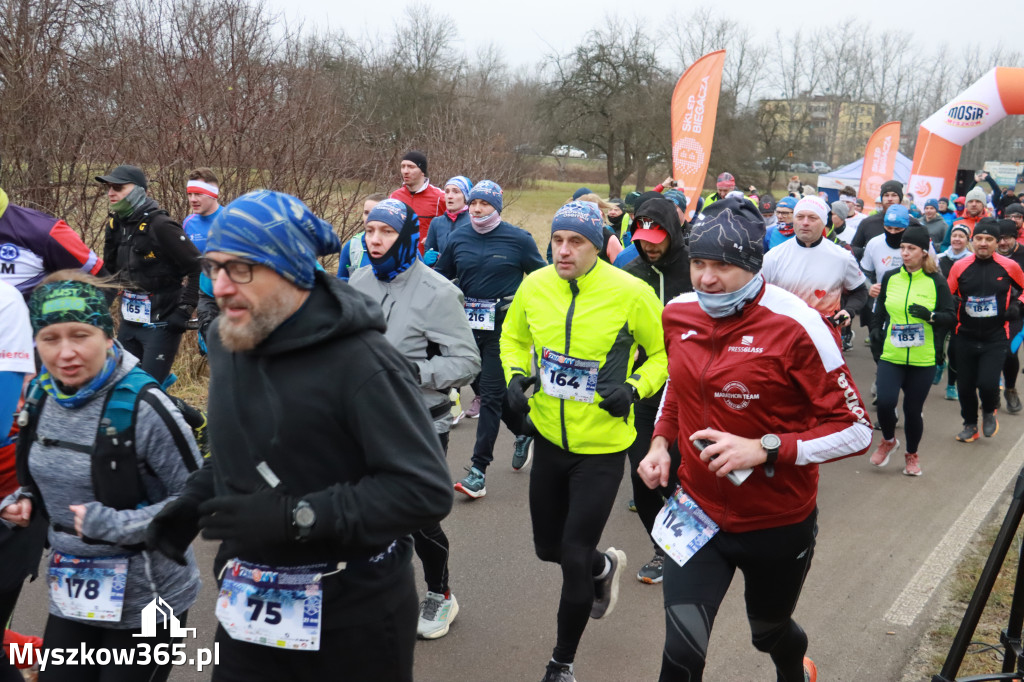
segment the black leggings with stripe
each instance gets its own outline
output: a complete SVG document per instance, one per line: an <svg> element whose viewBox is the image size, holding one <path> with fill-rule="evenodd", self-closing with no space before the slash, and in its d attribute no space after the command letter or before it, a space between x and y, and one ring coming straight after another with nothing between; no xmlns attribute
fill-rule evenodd
<svg viewBox="0 0 1024 682"><path fill-rule="evenodd" d="M671 559L666 559L663 586L666 621L666 636L660 682L697 682L703 678L708 642L718 609L738 568L744 575L746 608L754 646L772 657L780 682L803 682L803 660L808 640L803 630L792 619L813 554L817 529L815 509L805 520L791 525L740 533L720 532L681 567Z"/></svg>

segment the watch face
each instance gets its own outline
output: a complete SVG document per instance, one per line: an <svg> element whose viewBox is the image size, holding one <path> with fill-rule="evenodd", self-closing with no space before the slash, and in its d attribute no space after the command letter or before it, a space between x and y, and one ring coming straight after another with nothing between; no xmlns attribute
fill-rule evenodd
<svg viewBox="0 0 1024 682"><path fill-rule="evenodd" d="M762 437L761 442L762 446L767 450L777 450L781 445L781 439L777 435L769 434Z"/></svg>
<svg viewBox="0 0 1024 682"><path fill-rule="evenodd" d="M314 524L316 517L314 510L310 507L304 506L297 509L295 513L295 523L301 527L309 527Z"/></svg>

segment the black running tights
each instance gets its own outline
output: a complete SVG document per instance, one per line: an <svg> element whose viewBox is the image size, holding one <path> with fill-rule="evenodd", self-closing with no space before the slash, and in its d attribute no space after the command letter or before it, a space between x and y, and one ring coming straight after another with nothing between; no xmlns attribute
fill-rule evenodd
<svg viewBox="0 0 1024 682"><path fill-rule="evenodd" d="M803 682L803 659L808 643L806 634L792 618L812 559L817 527L815 510L807 519L792 525L740 533L720 532L681 567L670 559L665 562L663 589L666 619L666 638L659 682L698 682L703 679L708 643L718 609L738 568L744 575L746 608L754 645L758 650L769 654L776 667L778 682Z"/></svg>
<svg viewBox="0 0 1024 682"><path fill-rule="evenodd" d="M551 658L561 663L572 663L580 640L588 622L595 595L594 577L605 569L605 556L596 549L609 516L623 475L626 452L581 456L566 451L539 436L534 441L535 452L530 477L529 501L536 554L542 560L561 564L563 579L557 621L557 643Z"/></svg>

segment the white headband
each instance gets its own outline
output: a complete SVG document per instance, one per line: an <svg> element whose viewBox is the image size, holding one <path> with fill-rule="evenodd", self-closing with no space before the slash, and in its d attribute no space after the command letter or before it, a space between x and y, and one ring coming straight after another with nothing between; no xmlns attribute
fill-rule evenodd
<svg viewBox="0 0 1024 682"><path fill-rule="evenodd" d="M215 185L196 179L198 180L189 180L187 184L187 193L192 193L203 194L215 198L219 198L219 188Z"/></svg>
<svg viewBox="0 0 1024 682"><path fill-rule="evenodd" d="M810 211L817 215L824 224L827 220L828 208L820 198L812 196L808 196L803 198L799 201L794 209L794 218L800 211Z"/></svg>

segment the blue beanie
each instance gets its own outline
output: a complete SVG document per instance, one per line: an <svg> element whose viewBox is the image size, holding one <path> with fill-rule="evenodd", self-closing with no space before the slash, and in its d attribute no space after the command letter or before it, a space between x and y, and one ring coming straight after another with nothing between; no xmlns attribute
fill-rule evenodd
<svg viewBox="0 0 1024 682"><path fill-rule="evenodd" d="M776 207L777 208L781 207L785 208L789 208L791 210L795 209L797 202L796 198L789 196L787 196L777 202Z"/></svg>
<svg viewBox="0 0 1024 682"><path fill-rule="evenodd" d="M907 208L901 204L894 204L889 207L885 213L883 222L885 226L898 227L905 228L909 226L909 212Z"/></svg>
<svg viewBox="0 0 1024 682"><path fill-rule="evenodd" d="M561 230L573 231L580 234L593 243L598 250L602 250L604 243L603 229L604 223L601 213L595 204L589 202L571 201L560 208L556 213L552 222L552 233Z"/></svg>
<svg viewBox="0 0 1024 682"><path fill-rule="evenodd" d="M397 232L401 232L404 224L407 207L404 203L396 199L388 198L377 203L367 216L367 222L375 221L385 223Z"/></svg>
<svg viewBox="0 0 1024 682"><path fill-rule="evenodd" d="M578 199L582 196L593 193L589 188L585 187L581 187L575 191L572 196L572 200L574 201Z"/></svg>
<svg viewBox="0 0 1024 682"><path fill-rule="evenodd" d="M924 207L933 206L937 211L939 207L939 199L932 198L925 201Z"/></svg>
<svg viewBox="0 0 1024 682"><path fill-rule="evenodd" d="M419 219L410 207L398 200L389 198L378 203L368 214L367 222L379 221L394 229L398 234L398 238L385 254L378 259L368 254L364 233L362 240L364 251L366 251L375 275L380 281L391 281L399 274L411 267L418 254L419 232Z"/></svg>
<svg viewBox="0 0 1024 682"><path fill-rule="evenodd" d="M489 180L483 180L472 187L467 200L468 203L475 199L480 199L490 204L500 215L503 207L503 189L496 183Z"/></svg>
<svg viewBox="0 0 1024 682"><path fill-rule="evenodd" d="M451 178L445 183L444 187L451 185L456 186L462 193L467 203L470 202L468 198L473 185L472 181L468 177L459 175L461 176L455 176Z"/></svg>
<svg viewBox="0 0 1024 682"><path fill-rule="evenodd" d="M685 194L681 191L677 189L670 189L663 193L663 197L671 201L681 210L686 210L687 202Z"/></svg>
<svg viewBox="0 0 1024 682"><path fill-rule="evenodd" d="M312 289L317 265L317 257L339 252L341 248L340 240L330 224L314 215L304 203L294 196L269 190L256 190L240 196L219 212L213 222L204 252L221 252L239 256L268 267L300 288Z"/></svg>

